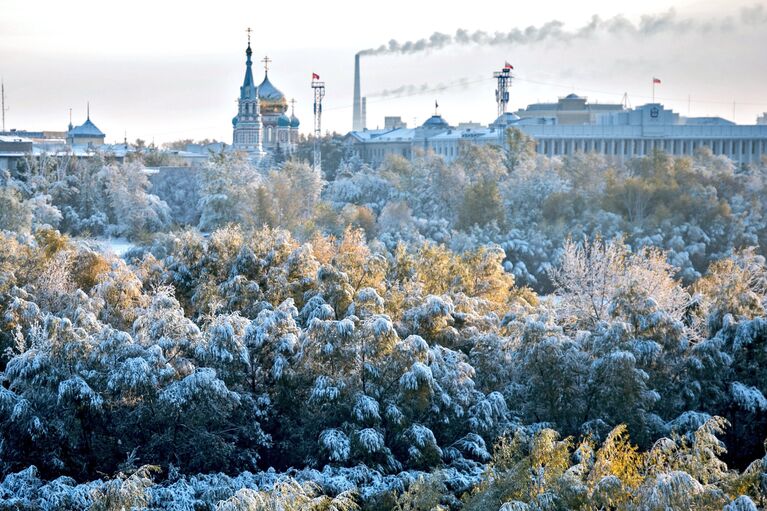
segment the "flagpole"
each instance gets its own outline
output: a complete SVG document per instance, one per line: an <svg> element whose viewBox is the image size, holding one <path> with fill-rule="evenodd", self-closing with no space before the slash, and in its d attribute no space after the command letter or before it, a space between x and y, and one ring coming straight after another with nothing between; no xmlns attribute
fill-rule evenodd
<svg viewBox="0 0 767 511"><path fill-rule="evenodd" d="M652 83L652 102L655 103L655 88L656 80L653 76Z"/></svg>

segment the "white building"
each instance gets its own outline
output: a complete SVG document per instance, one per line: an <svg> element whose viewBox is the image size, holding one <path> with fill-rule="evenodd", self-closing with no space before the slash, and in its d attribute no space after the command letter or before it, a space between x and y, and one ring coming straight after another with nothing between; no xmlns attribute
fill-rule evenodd
<svg viewBox="0 0 767 511"><path fill-rule="evenodd" d="M657 103L650 103L631 110L608 108L588 122L562 124L556 116L546 116L521 118L516 114L506 113L488 127L454 128L436 114L419 128L411 129L377 130L349 133L346 138L347 146L363 160L375 165L383 161L388 154L398 154L411 159L416 150L431 151L451 162L460 154L461 148L465 143L503 145L506 127L517 127L535 140L537 153L551 157L569 155L579 152L595 152L620 159L628 159L652 154L657 149L673 155L693 155L696 149L703 146L709 147L715 155L725 155L737 163L746 164L760 161L763 155L767 155L767 125L738 125L718 117L685 118Z"/></svg>
<svg viewBox="0 0 767 511"><path fill-rule="evenodd" d="M33 140L21 136L0 134L0 171L13 170L19 161L32 151L33 145Z"/></svg>

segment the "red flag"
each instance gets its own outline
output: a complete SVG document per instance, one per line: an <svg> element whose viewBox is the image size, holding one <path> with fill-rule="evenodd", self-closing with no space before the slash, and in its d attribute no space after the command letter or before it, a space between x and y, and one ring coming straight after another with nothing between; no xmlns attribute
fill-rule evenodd
<svg viewBox="0 0 767 511"><path fill-rule="evenodd" d="M319 80L320 78L321 77L317 74L316 73L312 73L312 80Z"/></svg>
<svg viewBox="0 0 767 511"><path fill-rule="evenodd" d="M504 69L514 69L512 65L507 61L505 63Z"/></svg>
<svg viewBox="0 0 767 511"><path fill-rule="evenodd" d="M653 84L661 84L661 80L657 78L653 77Z"/></svg>

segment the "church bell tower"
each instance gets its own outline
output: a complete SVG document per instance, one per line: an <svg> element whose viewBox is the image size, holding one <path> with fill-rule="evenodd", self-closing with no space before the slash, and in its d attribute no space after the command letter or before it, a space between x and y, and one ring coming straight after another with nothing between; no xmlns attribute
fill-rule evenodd
<svg viewBox="0 0 767 511"><path fill-rule="evenodd" d="M258 93L258 89L254 84L252 72L252 52L250 38L252 30L248 27L248 45L246 51L246 71L244 80L238 100L238 113L232 120L233 126L233 148L237 151L243 151L254 157L259 157L264 154L263 145L263 127Z"/></svg>

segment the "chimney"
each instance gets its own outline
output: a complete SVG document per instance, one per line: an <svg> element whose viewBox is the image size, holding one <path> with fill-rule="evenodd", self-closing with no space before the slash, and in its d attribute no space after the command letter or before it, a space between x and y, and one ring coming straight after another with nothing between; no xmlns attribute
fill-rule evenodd
<svg viewBox="0 0 767 511"><path fill-rule="evenodd" d="M367 125L366 124L366 97L362 97L361 100L361 113L360 118L361 130L365 130Z"/></svg>
<svg viewBox="0 0 767 511"><path fill-rule="evenodd" d="M353 122L352 131L362 131L364 128L361 109L362 105L360 81L360 54L355 54L354 81L354 88L353 111Z"/></svg>

